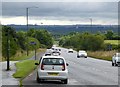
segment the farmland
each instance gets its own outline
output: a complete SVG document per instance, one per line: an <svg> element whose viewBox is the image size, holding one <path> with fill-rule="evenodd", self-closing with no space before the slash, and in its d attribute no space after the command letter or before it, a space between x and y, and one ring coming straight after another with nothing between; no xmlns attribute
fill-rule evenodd
<svg viewBox="0 0 120 87"><path fill-rule="evenodd" d="M115 45L118 45L120 42L120 40L106 40L103 42L113 44Z"/></svg>

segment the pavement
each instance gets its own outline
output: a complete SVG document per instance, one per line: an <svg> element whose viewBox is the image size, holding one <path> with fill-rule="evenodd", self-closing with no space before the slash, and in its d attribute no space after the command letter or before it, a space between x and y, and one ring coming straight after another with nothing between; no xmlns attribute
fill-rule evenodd
<svg viewBox="0 0 120 87"><path fill-rule="evenodd" d="M0 62L0 87L2 86L6 86L4 87L9 86L11 86L9 85L14 86L12 85L17 86L21 83L19 83L19 79L14 78L12 75L16 72L16 68L15 63L20 61L10 61L10 70L8 71L6 71L7 67L7 63L5 60L4 62ZM43 52L39 53L38 52L36 59L38 59L45 53ZM34 60L35 59L34 55L31 59L30 57L29 60ZM22 59L22 61L23 61L23 60Z"/></svg>
<svg viewBox="0 0 120 87"><path fill-rule="evenodd" d="M16 71L15 63L19 61L10 61L10 70L8 71L6 71L7 67L7 63L5 60L4 62L0 62L0 67L1 65L0 69L2 70L0 73L0 78L2 78L0 81L1 85L0 83L0 87L2 85L19 85L19 79L16 79L12 76Z"/></svg>

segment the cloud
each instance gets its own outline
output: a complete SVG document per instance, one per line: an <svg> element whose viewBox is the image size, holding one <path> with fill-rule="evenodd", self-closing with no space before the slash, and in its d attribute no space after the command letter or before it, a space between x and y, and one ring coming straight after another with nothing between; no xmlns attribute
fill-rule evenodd
<svg viewBox="0 0 120 87"><path fill-rule="evenodd" d="M117 20L118 8L118 3L116 2L58 2L60 3L56 2L3 2L2 5L2 12L3 18L10 17L17 17L21 16L25 17L26 15L26 8L29 7L32 7L28 9L30 10L29 11L29 19L34 20L32 19L41 20L54 20L71 21L78 21L87 19L92 18L96 20L107 20L105 19L113 20ZM39 8L31 8L35 6Z"/></svg>
<svg viewBox="0 0 120 87"><path fill-rule="evenodd" d="M118 2L120 0L5 0L2 2Z"/></svg>

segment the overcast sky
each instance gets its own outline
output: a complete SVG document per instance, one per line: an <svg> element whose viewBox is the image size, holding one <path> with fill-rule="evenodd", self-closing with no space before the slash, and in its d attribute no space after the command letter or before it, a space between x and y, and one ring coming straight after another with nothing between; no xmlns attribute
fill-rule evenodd
<svg viewBox="0 0 120 87"><path fill-rule="evenodd" d="M117 0L108 0L111 1L116 1L114 2L77 2L70 0L72 2L67 2L67 0L65 0L66 2L30 2L6 2L10 0L4 0L6 1L2 2L2 24L26 24L26 8L28 7L32 7L30 8L29 9L29 24L36 24L53 25L63 25L80 24L90 24L90 19L94 20L93 21L93 24L104 24L102 25L108 24L112 25L114 24L118 24L118 4ZM39 8L34 8L34 7L38 7ZM13 1L15 0L11 0Z"/></svg>

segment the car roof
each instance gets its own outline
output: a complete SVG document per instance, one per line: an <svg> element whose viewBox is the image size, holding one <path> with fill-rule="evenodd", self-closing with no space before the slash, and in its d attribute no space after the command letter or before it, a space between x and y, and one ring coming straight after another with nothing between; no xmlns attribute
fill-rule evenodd
<svg viewBox="0 0 120 87"><path fill-rule="evenodd" d="M63 57L59 56L55 56L51 55L53 56L44 56L41 58L60 58L65 59Z"/></svg>
<svg viewBox="0 0 120 87"><path fill-rule="evenodd" d="M81 52L85 52L87 51L81 50L78 51Z"/></svg>
<svg viewBox="0 0 120 87"><path fill-rule="evenodd" d="M71 47L69 50L73 50Z"/></svg>

